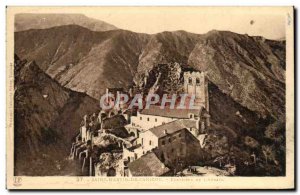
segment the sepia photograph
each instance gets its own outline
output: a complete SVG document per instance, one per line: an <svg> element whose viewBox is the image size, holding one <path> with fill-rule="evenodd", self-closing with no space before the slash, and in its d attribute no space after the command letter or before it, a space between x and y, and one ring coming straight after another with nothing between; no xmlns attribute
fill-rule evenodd
<svg viewBox="0 0 300 195"><path fill-rule="evenodd" d="M8 6L7 11L7 184L9 189L113 189L294 189L294 7L20 7Z"/></svg>

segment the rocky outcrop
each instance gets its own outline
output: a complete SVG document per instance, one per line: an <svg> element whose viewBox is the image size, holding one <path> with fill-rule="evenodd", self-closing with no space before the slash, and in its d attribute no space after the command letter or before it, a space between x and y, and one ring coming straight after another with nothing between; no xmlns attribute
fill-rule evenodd
<svg viewBox="0 0 300 195"><path fill-rule="evenodd" d="M68 151L67 147L71 142L70 138L74 137L80 124L82 116L86 113L91 113L98 110L98 102L84 94L72 91L61 86L47 75L38 67L34 61L27 62L20 60L16 55L15 60L15 87L14 106L15 110L14 114L15 134L15 163L16 161L15 172L16 175L32 175L55 174L56 167L49 162L58 160L65 156ZM45 167L40 166L45 160Z"/></svg>

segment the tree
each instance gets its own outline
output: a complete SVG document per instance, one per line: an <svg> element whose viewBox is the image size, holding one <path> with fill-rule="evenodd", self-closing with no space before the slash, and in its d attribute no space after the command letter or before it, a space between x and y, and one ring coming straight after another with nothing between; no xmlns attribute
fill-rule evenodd
<svg viewBox="0 0 300 195"><path fill-rule="evenodd" d="M268 164L269 159L270 161L274 161L275 159L275 152L272 146L268 145L263 145L262 148L262 152L265 158L266 164Z"/></svg>

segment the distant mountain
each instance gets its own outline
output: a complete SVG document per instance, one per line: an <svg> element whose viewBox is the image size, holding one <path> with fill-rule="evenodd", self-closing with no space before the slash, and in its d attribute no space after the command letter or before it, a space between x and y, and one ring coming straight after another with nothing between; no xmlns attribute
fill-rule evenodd
<svg viewBox="0 0 300 195"><path fill-rule="evenodd" d="M23 58L30 60L35 60L41 69L64 86L79 92L84 92L93 97L98 99L105 91L106 87L125 87L132 84L132 79L136 72L139 61L139 57L150 36L143 34L139 34L122 30L118 30L102 32L95 32L79 26L73 25L69 25L40 30L31 30L15 33L15 52Z"/></svg>
<svg viewBox="0 0 300 195"><path fill-rule="evenodd" d="M84 94L72 91L66 88L60 86L57 82L53 80L38 67L34 61L21 60L15 55L15 90L14 103L15 113L14 117L15 123L15 163L16 161L15 172L16 175L32 175L55 174L55 164L53 159L57 160L59 156L66 156L71 140L78 132L79 126L84 115L95 112L99 109L98 101ZM43 163L43 166L38 165Z"/></svg>
<svg viewBox="0 0 300 195"><path fill-rule="evenodd" d="M22 31L32 29L44 29L53 27L57 26L68 25L79 25L93 31L104 31L115 30L118 28L117 27L97 19L90 18L82 14L36 14L25 13L21 14L17 14L15 17L15 31Z"/></svg>
<svg viewBox="0 0 300 195"><path fill-rule="evenodd" d="M276 118L284 114L285 86L285 41L268 40L261 37L252 37L231 32L213 31L203 35L194 34L182 31L170 32L164 32L152 35L142 34L121 30L117 30L105 32L94 32L78 26L70 25L41 30L32 30L15 33L15 52L23 58L36 61L45 72L64 86L73 90L86 93L95 98L99 98L103 94L106 87L125 87L134 83L138 85L156 64L171 62L178 62L185 66L198 70L206 70L210 80L220 88L224 93L229 95L239 103L253 111L257 111L263 118L270 114Z"/></svg>
<svg viewBox="0 0 300 195"><path fill-rule="evenodd" d="M203 71L207 71L209 80L219 87L222 91L230 96L237 102L253 111L257 112L263 117L270 115L275 118L285 118L285 41L278 41L268 40L261 37L252 37L229 32L211 31L203 36L190 54L188 64L197 70Z"/></svg>

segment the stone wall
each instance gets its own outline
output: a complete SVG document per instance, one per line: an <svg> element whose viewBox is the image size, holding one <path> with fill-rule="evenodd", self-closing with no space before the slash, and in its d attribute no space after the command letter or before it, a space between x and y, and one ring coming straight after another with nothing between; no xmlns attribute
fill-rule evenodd
<svg viewBox="0 0 300 195"><path fill-rule="evenodd" d="M163 162L169 167L175 170L176 171L178 171L182 169L188 165L193 165L198 162L199 158L198 159L200 152L201 154L201 149L199 141L186 129L181 129L183 130L178 131L175 133L171 134L159 139L157 155L161 160Z"/></svg>

